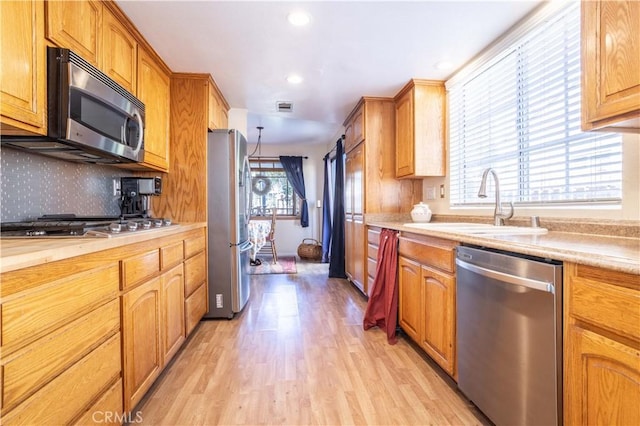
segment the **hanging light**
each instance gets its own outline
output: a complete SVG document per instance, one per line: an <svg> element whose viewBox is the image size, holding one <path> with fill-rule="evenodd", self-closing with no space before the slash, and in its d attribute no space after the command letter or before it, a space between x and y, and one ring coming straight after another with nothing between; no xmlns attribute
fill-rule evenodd
<svg viewBox="0 0 640 426"><path fill-rule="evenodd" d="M261 152L261 133L264 128L263 126L259 126L255 128L257 128L259 132L259 134L256 146L254 150L249 156L249 158L254 157L254 156L257 150L258 152L258 156L260 156Z"/></svg>

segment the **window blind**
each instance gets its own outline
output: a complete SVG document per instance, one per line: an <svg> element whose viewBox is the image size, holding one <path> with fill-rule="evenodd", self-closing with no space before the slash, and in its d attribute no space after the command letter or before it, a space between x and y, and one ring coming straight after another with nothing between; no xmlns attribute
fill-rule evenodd
<svg viewBox="0 0 640 426"><path fill-rule="evenodd" d="M499 175L502 200L524 205L603 203L616 204L621 203L622 171L622 142L620 134L610 133L582 132L580 128L581 93L580 82L580 2L571 2L565 7L519 36L481 66L448 85L450 157L450 193L452 206L468 206L494 203L493 190L488 192L489 198L479 199L477 195L483 170L491 166Z"/></svg>

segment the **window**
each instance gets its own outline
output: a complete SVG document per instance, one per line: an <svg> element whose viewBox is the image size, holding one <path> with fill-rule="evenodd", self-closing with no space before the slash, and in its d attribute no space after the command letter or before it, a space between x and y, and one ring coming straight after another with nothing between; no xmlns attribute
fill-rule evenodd
<svg viewBox="0 0 640 426"><path fill-rule="evenodd" d="M300 214L300 206L299 199L290 183L282 166L279 160L275 159L250 159L250 163L252 179L251 213L252 217L261 216L270 216L272 213L272 209L276 209L276 215L281 216L298 217Z"/></svg>
<svg viewBox="0 0 640 426"><path fill-rule="evenodd" d="M469 70L463 70L446 83L449 98L450 166L451 206L481 205L494 202L493 198L479 199L477 194L482 173L485 168L492 167L499 175L502 199L523 205L578 204L593 203L620 204L622 183L622 140L619 134L580 131L581 94L580 89L580 2L572 2L549 15L543 17L506 43L483 64Z"/></svg>

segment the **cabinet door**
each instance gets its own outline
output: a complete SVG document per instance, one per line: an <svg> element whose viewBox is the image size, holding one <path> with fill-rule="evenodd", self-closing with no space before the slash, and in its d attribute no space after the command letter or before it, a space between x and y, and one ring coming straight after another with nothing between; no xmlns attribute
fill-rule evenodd
<svg viewBox="0 0 640 426"><path fill-rule="evenodd" d="M25 134L24 130L46 135L45 119L46 103L45 85L46 59L44 43L44 30L43 3L39 1L0 1L0 112L2 116L2 134Z"/></svg>
<svg viewBox="0 0 640 426"><path fill-rule="evenodd" d="M109 10L105 8L103 12L103 21L102 32L103 44L101 58L101 68L106 74L131 93L136 93L137 46L137 44L134 38Z"/></svg>
<svg viewBox="0 0 640 426"><path fill-rule="evenodd" d="M414 164L414 124L413 117L414 113L413 100L413 92L409 91L396 101L396 177L410 176L415 173Z"/></svg>
<svg viewBox="0 0 640 426"><path fill-rule="evenodd" d="M161 335L161 283L158 277L128 292L122 296L122 327L124 382L124 403L126 413L134 408L159 375L163 365Z"/></svg>
<svg viewBox="0 0 640 426"><path fill-rule="evenodd" d="M355 267L354 266L354 237L355 231L354 226L353 215L347 214L345 218L345 236L344 234L345 242L345 270L346 274L349 279L353 279Z"/></svg>
<svg viewBox="0 0 640 426"><path fill-rule="evenodd" d="M46 22L47 38L60 47L67 48L72 50L94 66L99 67L100 35L100 28L102 17L102 6L100 2L89 0L76 1L60 0L46 1Z"/></svg>
<svg viewBox="0 0 640 426"><path fill-rule="evenodd" d="M215 86L211 81L209 81L208 88L208 128L212 130L215 129L224 129L228 127L228 113L225 104Z"/></svg>
<svg viewBox="0 0 640 426"><path fill-rule="evenodd" d="M364 112L365 106L363 104L353 113L345 127L345 133L344 152L348 153L355 147L365 139L364 116Z"/></svg>
<svg viewBox="0 0 640 426"><path fill-rule="evenodd" d="M367 282L365 273L366 263L366 242L365 227L362 215L354 215L354 219L352 223L353 235L353 243L351 247L351 281L365 294L367 294Z"/></svg>
<svg viewBox="0 0 640 426"><path fill-rule="evenodd" d="M420 342L422 333L422 318L423 314L422 305L422 285L421 266L416 262L399 255L398 262L399 309L399 324L414 342Z"/></svg>
<svg viewBox="0 0 640 426"><path fill-rule="evenodd" d="M582 11L582 69L583 129L588 130L627 119L635 119L635 128L639 128L640 122L637 115L640 111L640 31L640 3L636 1L588 1L581 3ZM600 120L605 120L604 123L596 123Z"/></svg>
<svg viewBox="0 0 640 426"><path fill-rule="evenodd" d="M427 267L423 266L422 271L424 316L423 317L423 334L420 344L427 353L446 371L453 376L455 363L454 358L455 352L454 348L455 338L455 279L453 275L443 273Z"/></svg>
<svg viewBox="0 0 640 426"><path fill-rule="evenodd" d="M344 184L344 210L347 216L353 214L354 210L354 197L353 193L354 189L354 185L353 156L349 155L345 155L344 173L345 177Z"/></svg>
<svg viewBox="0 0 640 426"><path fill-rule="evenodd" d="M208 89L208 129L212 130L221 128L218 122L219 115L218 111L220 107L220 104L212 84L209 82Z"/></svg>
<svg viewBox="0 0 640 426"><path fill-rule="evenodd" d="M194 329L200 320L208 310L208 287L206 283L203 283L200 287L193 292L185 301L186 334L189 335Z"/></svg>
<svg viewBox="0 0 640 426"><path fill-rule="evenodd" d="M638 350L583 328L575 324L571 324L565 337L567 344L567 351L565 355L565 424L578 425L640 425L640 354Z"/></svg>
<svg viewBox="0 0 640 426"><path fill-rule="evenodd" d="M166 365L173 356L178 350L185 339L184 290L184 278L183 265L180 264L161 276L162 298L162 326L163 334L162 339L164 364Z"/></svg>
<svg viewBox="0 0 640 426"><path fill-rule="evenodd" d="M141 48L138 53L138 76L137 87L139 99L144 103L146 108L144 150L145 148L144 165L156 170L167 171L169 163L169 116L170 94L170 79L147 51Z"/></svg>
<svg viewBox="0 0 640 426"><path fill-rule="evenodd" d="M363 143L354 149L348 156L352 158L350 171L351 177L353 202L352 200L353 213L361 215L364 214L365 194L366 183L364 177L365 149L365 144Z"/></svg>

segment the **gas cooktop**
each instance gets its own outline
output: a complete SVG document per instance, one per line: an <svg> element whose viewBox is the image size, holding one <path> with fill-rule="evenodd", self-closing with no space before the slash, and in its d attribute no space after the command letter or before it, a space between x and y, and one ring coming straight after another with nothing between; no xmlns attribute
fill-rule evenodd
<svg viewBox="0 0 640 426"><path fill-rule="evenodd" d="M59 215L45 215L31 221L13 222L5 222L0 224L0 237L5 238L72 238L85 237L108 238L114 236L155 229L174 225L170 219L142 217L138 215L112 216L79 216L72 214L63 214Z"/></svg>

